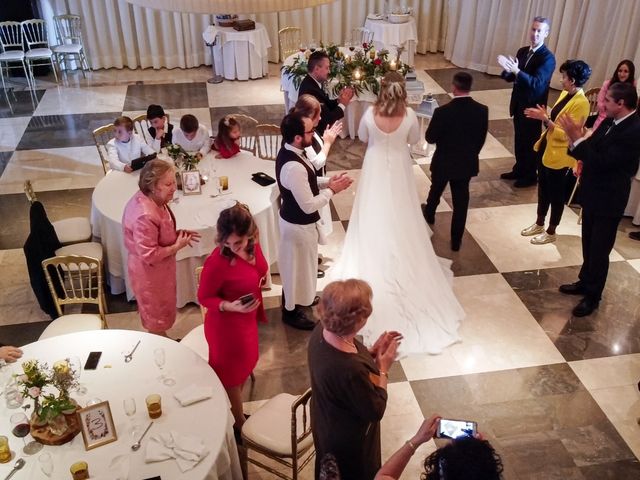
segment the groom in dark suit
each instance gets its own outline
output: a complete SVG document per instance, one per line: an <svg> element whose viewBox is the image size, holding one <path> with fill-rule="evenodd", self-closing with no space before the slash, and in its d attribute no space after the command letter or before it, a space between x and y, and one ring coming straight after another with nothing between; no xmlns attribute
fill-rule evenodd
<svg viewBox="0 0 640 480"><path fill-rule="evenodd" d="M465 72L457 72L453 78L453 99L447 104L436 109L427 129L425 137L428 142L437 146L431 163L431 186L426 203L422 208L426 221L430 224L435 223L435 212L447 183L450 183L453 207L453 214L451 226L451 248L455 251L459 251L465 226L469 200L469 184L471 177L476 176L479 170L479 153L485 141L488 129L488 107L472 99L469 95L474 77Z"/></svg>
<svg viewBox="0 0 640 480"><path fill-rule="evenodd" d="M311 54L308 61L308 75L304 78L299 87L298 96L305 94L309 94L316 98L320 103L321 107L321 117L317 127L316 131L321 137L328 126L343 118L345 109L353 97L354 91L350 88L344 88L340 93L337 99L331 99L325 90L325 86L330 72L330 61L326 52L322 50L318 50Z"/></svg>
<svg viewBox="0 0 640 480"><path fill-rule="evenodd" d="M609 255L614 246L618 225L621 219L630 193L631 179L638 170L640 151L640 118L636 113L638 97L635 87L626 83L616 83L608 88L604 105L608 117L589 138L580 126L566 115L559 116L557 120L570 140L569 154L582 162L581 182L582 216L582 242L583 262L577 282L559 286L560 293L585 296L571 312L577 317L590 315L598 306L606 281L609 263Z"/></svg>

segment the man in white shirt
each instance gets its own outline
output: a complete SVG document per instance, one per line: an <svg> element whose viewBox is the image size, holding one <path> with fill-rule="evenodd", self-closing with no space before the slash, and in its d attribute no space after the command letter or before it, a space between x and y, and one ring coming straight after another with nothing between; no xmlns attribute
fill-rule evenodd
<svg viewBox="0 0 640 480"><path fill-rule="evenodd" d="M174 131L172 140L174 144L180 145L186 152L197 152L204 156L211 150L211 145L210 132L205 126L200 124L194 115L188 114L182 117L180 121L180 128Z"/></svg>
<svg viewBox="0 0 640 480"><path fill-rule="evenodd" d="M283 321L294 328L310 330L316 325L304 312L301 307L312 305L315 301L317 281L318 237L316 222L320 219L319 210L328 204L333 195L349 187L353 181L345 173L328 177L317 177L315 169L306 156L304 149L311 144L314 132L312 120L297 114L290 114L285 116L281 124L281 131L284 143L278 154L276 161L276 176L282 200L279 217L280 237L278 263L283 289Z"/></svg>
<svg viewBox="0 0 640 480"><path fill-rule="evenodd" d="M130 164L135 159L156 153L141 137L133 133L133 122L130 117L123 116L118 118L114 121L115 131L115 138L110 140L106 145L106 149L110 168L113 170L124 171L128 173L134 172Z"/></svg>

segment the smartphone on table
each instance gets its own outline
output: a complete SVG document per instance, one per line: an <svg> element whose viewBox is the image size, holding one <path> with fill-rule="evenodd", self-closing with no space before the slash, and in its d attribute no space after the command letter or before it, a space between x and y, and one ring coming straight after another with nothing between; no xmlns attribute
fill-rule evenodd
<svg viewBox="0 0 640 480"><path fill-rule="evenodd" d="M474 437L477 432L477 423L469 420L459 420L442 418L439 423L436 433L436 438L455 439L467 437Z"/></svg>

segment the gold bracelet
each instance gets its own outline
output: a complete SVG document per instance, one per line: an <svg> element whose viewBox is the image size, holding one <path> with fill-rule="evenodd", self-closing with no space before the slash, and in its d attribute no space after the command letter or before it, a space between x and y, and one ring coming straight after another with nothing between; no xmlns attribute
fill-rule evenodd
<svg viewBox="0 0 640 480"><path fill-rule="evenodd" d="M385 372L380 371L380 375L383 376L387 377L387 379L389 378L388 374L389 373Z"/></svg>
<svg viewBox="0 0 640 480"><path fill-rule="evenodd" d="M407 445L412 449L413 453L415 453L417 449L417 447L410 441L412 440L408 440L404 443Z"/></svg>

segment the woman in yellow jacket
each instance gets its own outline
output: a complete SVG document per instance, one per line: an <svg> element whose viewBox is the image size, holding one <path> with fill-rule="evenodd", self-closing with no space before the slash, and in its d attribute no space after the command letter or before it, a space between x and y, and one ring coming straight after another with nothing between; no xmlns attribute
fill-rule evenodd
<svg viewBox="0 0 640 480"><path fill-rule="evenodd" d="M564 208L565 178L569 169L575 167L577 161L567 154L569 142L563 130L555 121L558 115L567 115L580 124L585 122L589 112L589 102L581 88L591 76L591 67L581 60L567 60L560 67L562 91L556 103L548 114L545 105L525 109L525 115L529 118L541 120L547 128L533 147L541 156L538 169L538 195L537 218L535 223L521 231L522 236L532 236L531 243L539 245L554 242L556 238L556 228L560 222ZM549 225L545 232L544 224L550 207L551 212Z"/></svg>

